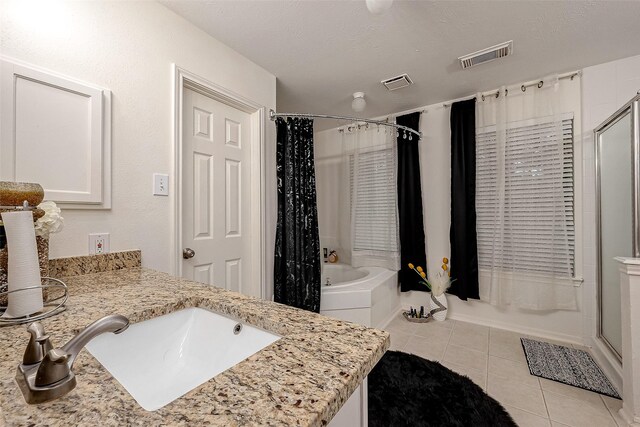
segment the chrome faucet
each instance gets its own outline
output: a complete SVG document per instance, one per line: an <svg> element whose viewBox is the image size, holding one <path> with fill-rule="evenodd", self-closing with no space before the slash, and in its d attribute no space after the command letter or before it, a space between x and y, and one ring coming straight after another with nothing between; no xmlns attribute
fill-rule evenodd
<svg viewBox="0 0 640 427"><path fill-rule="evenodd" d="M126 330L129 325L129 321L126 317L114 314L102 318L92 323L70 340L61 348L53 348L42 326L39 322L32 323L27 329L31 336L23 358L23 363L17 367L16 379L28 404L41 403L56 399L71 391L76 385L76 379L72 370L76 357L89 341L102 333L111 332L118 334Z"/></svg>

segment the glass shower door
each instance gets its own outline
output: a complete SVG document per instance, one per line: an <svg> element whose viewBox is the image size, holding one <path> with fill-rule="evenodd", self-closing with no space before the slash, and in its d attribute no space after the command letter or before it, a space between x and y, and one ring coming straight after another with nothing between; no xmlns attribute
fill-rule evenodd
<svg viewBox="0 0 640 427"><path fill-rule="evenodd" d="M622 351L620 282L618 264L614 257L637 257L637 218L637 210L633 207L637 202L637 163L637 127L636 122L638 102L632 101L596 130L596 147L598 239L597 245L598 253L598 334L620 359Z"/></svg>

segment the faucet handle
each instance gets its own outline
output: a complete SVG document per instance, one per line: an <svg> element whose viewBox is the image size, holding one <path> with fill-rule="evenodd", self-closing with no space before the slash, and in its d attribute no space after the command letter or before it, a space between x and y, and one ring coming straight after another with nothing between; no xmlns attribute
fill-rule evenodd
<svg viewBox="0 0 640 427"><path fill-rule="evenodd" d="M61 349L53 349L48 351L41 363L37 371L35 381L36 386L41 387L53 384L69 376L70 372L70 368L68 363L70 355Z"/></svg>
<svg viewBox="0 0 640 427"><path fill-rule="evenodd" d="M23 365L29 365L39 363L43 360L46 354L52 349L52 345L49 339L49 335L45 334L44 328L40 322L33 322L27 328L27 330L30 334L30 339L23 356Z"/></svg>

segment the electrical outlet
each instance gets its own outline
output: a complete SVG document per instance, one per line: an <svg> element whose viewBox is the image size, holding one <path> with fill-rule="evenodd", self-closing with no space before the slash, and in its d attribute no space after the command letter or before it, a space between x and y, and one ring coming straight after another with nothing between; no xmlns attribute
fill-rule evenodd
<svg viewBox="0 0 640 427"><path fill-rule="evenodd" d="M153 195L164 196L169 196L169 177L167 174L153 173Z"/></svg>
<svg viewBox="0 0 640 427"><path fill-rule="evenodd" d="M93 233L89 235L89 255L99 254L103 254L111 252L110 251L109 233Z"/></svg>

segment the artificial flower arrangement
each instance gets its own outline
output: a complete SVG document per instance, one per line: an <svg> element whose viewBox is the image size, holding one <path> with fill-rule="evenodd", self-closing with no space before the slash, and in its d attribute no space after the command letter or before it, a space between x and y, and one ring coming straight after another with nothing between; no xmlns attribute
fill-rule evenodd
<svg viewBox="0 0 640 427"><path fill-rule="evenodd" d="M409 262L408 267L418 274L421 278L421 280L422 281L418 282L424 285L431 291L431 286L427 279L427 278L426 274L421 266L414 266L414 264L410 263Z"/></svg>
<svg viewBox="0 0 640 427"><path fill-rule="evenodd" d="M448 306L445 293L449 288L454 280L451 280L448 264L449 260L445 256L442 260L442 271L432 276L431 281L427 280L427 274L421 266L415 266L411 263L408 264L408 267L416 272L421 278L420 283L426 286L429 290L431 294L429 304L429 310L426 316L408 316L411 317L427 317L432 316L435 320L442 321L446 319L446 311ZM419 313L423 313L423 308ZM410 313L413 314L413 308Z"/></svg>
<svg viewBox="0 0 640 427"><path fill-rule="evenodd" d="M426 274L421 266L415 266L411 263L408 264L409 268L415 271L419 275L421 279L420 283L426 286L434 296L439 296L444 294L449 288L454 280L450 280L450 274L448 266L449 260L445 256L442 260L443 263L441 267L442 271L434 275L430 281L427 280Z"/></svg>
<svg viewBox="0 0 640 427"><path fill-rule="evenodd" d="M442 271L437 273L432 277L431 284L431 293L437 297L444 294L449 288L455 279L451 281L450 274L448 265L449 261L445 256L442 260L443 263L441 267Z"/></svg>
<svg viewBox="0 0 640 427"><path fill-rule="evenodd" d="M56 203L52 201L45 201L38 205L38 208L44 210L44 215L35 221L35 230L36 236L40 236L48 239L51 233L56 233L62 230L64 218L61 215L61 209L57 207Z"/></svg>

